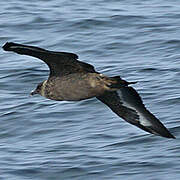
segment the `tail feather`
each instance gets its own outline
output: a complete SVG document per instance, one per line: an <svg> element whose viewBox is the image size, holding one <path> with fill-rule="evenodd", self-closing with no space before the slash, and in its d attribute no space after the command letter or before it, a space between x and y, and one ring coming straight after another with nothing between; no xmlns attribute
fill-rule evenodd
<svg viewBox="0 0 180 180"><path fill-rule="evenodd" d="M112 81L113 82L109 84L108 87L114 89L114 88L117 89L128 86L128 85L137 83L137 81L135 82L129 82L122 79L121 78L120 76L115 76L110 78Z"/></svg>

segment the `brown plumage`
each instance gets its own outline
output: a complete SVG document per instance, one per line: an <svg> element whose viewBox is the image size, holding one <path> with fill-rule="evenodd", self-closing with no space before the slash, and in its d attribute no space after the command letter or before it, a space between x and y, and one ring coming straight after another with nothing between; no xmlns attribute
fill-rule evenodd
<svg viewBox="0 0 180 180"><path fill-rule="evenodd" d="M48 66L50 70L49 78L38 85L36 89L30 94L39 94L49 99L60 101L64 100L69 101L77 101L90 98L95 97L108 106L114 112L119 116L128 122L148 132L165 137L170 138L175 138L157 118L151 113L146 109L138 93L131 87L129 87L129 84L133 84L137 82L128 82L120 78L120 76L110 77L106 76L95 71L94 67L91 65L78 60L78 56L72 53L62 52L49 51L38 47L19 44L10 42L11 43L6 43L2 48L6 51L11 51L15 52L19 54L32 56L40 59L44 61Z"/></svg>

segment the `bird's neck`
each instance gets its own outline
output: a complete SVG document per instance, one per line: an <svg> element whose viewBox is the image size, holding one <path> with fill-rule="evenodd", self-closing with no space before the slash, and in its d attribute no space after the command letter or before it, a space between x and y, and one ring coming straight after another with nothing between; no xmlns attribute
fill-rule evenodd
<svg viewBox="0 0 180 180"><path fill-rule="evenodd" d="M45 89L46 89L47 80L45 80L42 85L41 91L41 95L45 97L46 97Z"/></svg>

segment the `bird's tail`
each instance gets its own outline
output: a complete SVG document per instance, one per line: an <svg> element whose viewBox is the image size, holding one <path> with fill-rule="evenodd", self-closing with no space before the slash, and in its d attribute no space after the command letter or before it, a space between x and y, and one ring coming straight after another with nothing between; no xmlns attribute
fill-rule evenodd
<svg viewBox="0 0 180 180"><path fill-rule="evenodd" d="M129 82L124 80L119 77L121 76L113 76L115 77L111 77L106 80L107 82L106 86L109 88L111 88L109 89L113 91L119 89L123 87L127 87L128 85L138 83L136 82Z"/></svg>

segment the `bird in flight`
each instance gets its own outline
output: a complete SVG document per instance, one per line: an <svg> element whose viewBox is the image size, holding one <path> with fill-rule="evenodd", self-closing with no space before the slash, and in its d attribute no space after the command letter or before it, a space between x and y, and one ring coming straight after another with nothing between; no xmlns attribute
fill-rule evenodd
<svg viewBox="0 0 180 180"><path fill-rule="evenodd" d="M149 111L145 107L140 96L134 88L129 85L133 84L137 82L128 82L120 78L120 76L109 77L96 71L93 66L87 63L78 60L78 56L76 54L65 52L58 52L46 50L38 47L25 45L11 42L7 42L2 48L6 51L11 51L23 55L27 55L35 57L45 62L49 66L50 71L48 79L40 83L37 87L30 95L38 94L52 100L61 101L78 101L95 97L99 100L105 104L116 114L127 122L140 128L143 130L153 134L168 138L175 138L161 122Z"/></svg>

